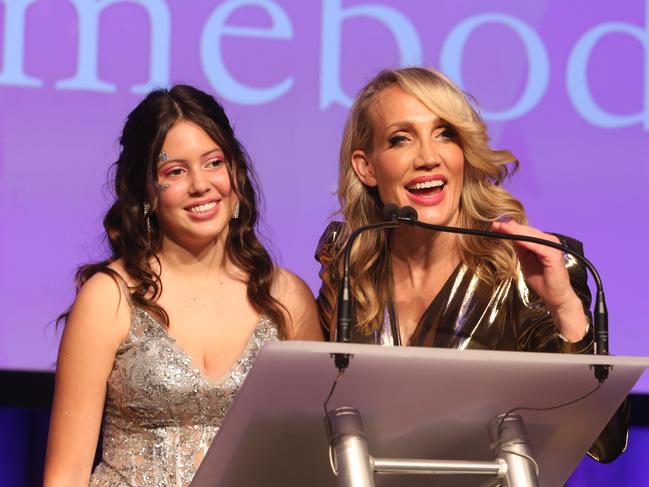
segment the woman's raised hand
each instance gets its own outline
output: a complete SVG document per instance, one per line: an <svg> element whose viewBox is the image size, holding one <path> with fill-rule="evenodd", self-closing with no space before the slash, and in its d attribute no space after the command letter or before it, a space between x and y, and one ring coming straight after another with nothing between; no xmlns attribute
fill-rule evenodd
<svg viewBox="0 0 649 487"><path fill-rule="evenodd" d="M528 242L514 241L514 248L518 256L525 279L529 285L541 298L551 314L556 326L563 337L572 342L579 341L586 333L588 325L581 301L571 286L569 277L561 251L550 247ZM554 235L543 232L535 228L511 220L504 222L493 222L491 229L496 232L529 236L560 243L559 239Z"/></svg>

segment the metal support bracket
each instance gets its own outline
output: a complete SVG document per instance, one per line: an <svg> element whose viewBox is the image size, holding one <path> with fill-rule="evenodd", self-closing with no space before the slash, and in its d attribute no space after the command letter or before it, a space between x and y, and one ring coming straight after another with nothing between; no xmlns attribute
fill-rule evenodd
<svg viewBox="0 0 649 487"><path fill-rule="evenodd" d="M426 474L430 475L469 474L495 477L502 485L509 487L538 487L538 466L532 456L531 448L528 443L522 420L519 415L503 415L495 418L487 425L495 460L482 462L474 461L374 458L370 456L360 414L354 407L341 407L329 412L327 420L327 432L329 436L331 465L339 487L374 487L374 474Z"/></svg>

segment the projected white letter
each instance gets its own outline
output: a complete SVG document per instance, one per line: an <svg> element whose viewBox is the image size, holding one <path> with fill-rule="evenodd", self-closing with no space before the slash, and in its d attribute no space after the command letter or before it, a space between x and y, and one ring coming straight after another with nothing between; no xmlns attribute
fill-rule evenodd
<svg viewBox="0 0 649 487"><path fill-rule="evenodd" d="M542 41L536 32L525 23L509 15L494 13L478 15L468 18L457 25L449 35L442 48L440 56L441 69L455 81L459 86L463 86L461 70L461 63L464 46L469 35L479 26L488 23L500 23L509 27L517 33L525 45L528 57L528 74L527 85L519 101L509 109L499 112L482 111L485 120L502 121L518 118L531 110L542 97L547 87L550 72L548 56Z"/></svg>
<svg viewBox="0 0 649 487"><path fill-rule="evenodd" d="M594 125L607 128L622 127L639 123L643 123L645 130L649 130L649 0L646 4L645 20L647 24L644 29L634 25L618 22L608 22L593 28L584 34L577 42L569 58L566 75L567 89L573 104L582 117ZM629 35L641 43L644 53L644 79L642 84L644 88L643 98L644 106L640 113L628 115L620 115L612 114L602 109L593 98L589 86L587 69L590 56L592 50L599 40L606 35L613 33ZM611 89L617 89L614 85Z"/></svg>
<svg viewBox="0 0 649 487"><path fill-rule="evenodd" d="M0 84L19 86L36 87L41 87L43 83L41 80L26 75L23 70L24 50L24 33L26 9L37 0L0 0L0 2L5 4L4 20L3 57L3 68L0 72Z"/></svg>
<svg viewBox="0 0 649 487"><path fill-rule="evenodd" d="M126 2L138 4L145 8L149 12L151 37L150 46L150 67L149 82L132 87L131 92L136 93L145 93L154 88L168 85L169 80L170 32L171 23L169 10L164 0L69 0L76 8L79 21L78 60L78 69L76 75L72 78L57 82L56 87L60 89L77 89L108 92L114 92L117 88L112 84L99 80L97 72L98 44L98 23L101 12L111 5Z"/></svg>
<svg viewBox="0 0 649 487"><path fill-rule="evenodd" d="M352 99L343 92L340 81L341 24L347 18L364 16L372 18L381 22L389 28L396 40L400 51L400 66L421 64L423 58L421 45L416 30L410 21L400 12L390 7L375 5L366 5L350 7L343 9L341 5L342 0L323 0L321 55L321 78L320 109L324 110L334 103L338 103L346 107L352 106Z"/></svg>
<svg viewBox="0 0 649 487"><path fill-rule="evenodd" d="M231 0L222 4L215 10L206 23L202 36L201 45L201 59L205 73L212 86L224 97L231 101L245 105L254 105L268 103L284 95L293 86L293 79L289 77L271 87L263 88L254 88L243 84L236 80L227 70L221 51L221 37L226 36L249 37L264 39L291 39L293 35L290 19L282 9L270 0ZM227 18L236 10L244 6L254 6L263 8L270 16L274 25L269 29L264 29L226 25Z"/></svg>

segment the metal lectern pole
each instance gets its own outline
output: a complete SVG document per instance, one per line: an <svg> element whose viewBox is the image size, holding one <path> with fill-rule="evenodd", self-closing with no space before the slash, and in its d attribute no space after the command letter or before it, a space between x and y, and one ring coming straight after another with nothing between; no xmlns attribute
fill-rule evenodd
<svg viewBox="0 0 649 487"><path fill-rule="evenodd" d="M502 459L507 463L508 467L506 475L507 485L513 487L523 486L528 487L538 487L538 465L534 459L527 437L522 418L515 414L504 414L492 419L488 426L489 435L494 456Z"/></svg>
<svg viewBox="0 0 649 487"><path fill-rule="evenodd" d="M338 487L374 487L374 472L359 412L355 408L347 407L342 407L329 412L328 417L330 432L330 447L333 451L333 467L337 475Z"/></svg>
<svg viewBox="0 0 649 487"><path fill-rule="evenodd" d="M521 417L514 414L500 415L489 422L488 429L495 461L489 462L450 460L397 459L385 458L374 458L370 456L360 414L354 407L341 407L329 412L327 416L327 427L329 438L332 468L337 477L338 487L374 487L374 474L467 474L493 476L498 480L498 484L510 487L539 487L538 474L538 466L533 457Z"/></svg>

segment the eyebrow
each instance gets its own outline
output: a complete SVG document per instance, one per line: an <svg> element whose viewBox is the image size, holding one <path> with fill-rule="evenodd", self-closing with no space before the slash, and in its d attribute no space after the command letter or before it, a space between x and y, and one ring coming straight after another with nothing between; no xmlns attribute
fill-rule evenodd
<svg viewBox="0 0 649 487"><path fill-rule="evenodd" d="M416 125L413 121L409 120L400 120L402 121L395 122L385 127L385 131L388 132L397 129L408 128L412 128ZM448 124L448 121L436 115L434 119L432 119L433 124L437 127L442 124Z"/></svg>
<svg viewBox="0 0 649 487"><path fill-rule="evenodd" d="M212 153L216 152L220 152L224 155L225 155L223 151L219 146L215 147L215 148L204 153L201 157L204 157Z"/></svg>
<svg viewBox="0 0 649 487"><path fill-rule="evenodd" d="M395 129L405 128L409 128L413 127L413 123L409 121L405 120L393 123L387 126L386 126L385 130L387 131L391 131Z"/></svg>

